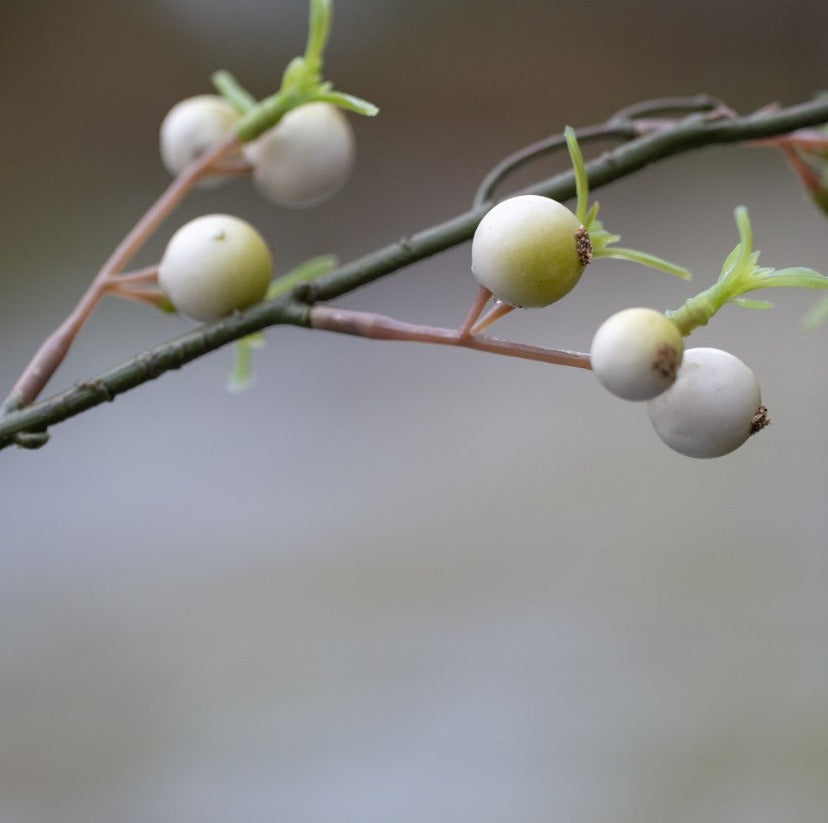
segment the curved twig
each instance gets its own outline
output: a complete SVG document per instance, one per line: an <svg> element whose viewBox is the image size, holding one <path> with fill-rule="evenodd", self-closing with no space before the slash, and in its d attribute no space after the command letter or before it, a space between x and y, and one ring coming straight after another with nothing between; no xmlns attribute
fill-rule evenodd
<svg viewBox="0 0 828 823"><path fill-rule="evenodd" d="M672 97L641 101L619 110L605 122L577 129L574 134L580 144L603 139L630 140L671 124L661 120L643 119L680 113L725 112L732 113L721 101L708 95L702 94L688 97ZM474 197L473 206L491 202L495 188L509 175L521 167L549 153L566 148L567 142L562 133L556 133L522 148L499 161L483 178Z"/></svg>

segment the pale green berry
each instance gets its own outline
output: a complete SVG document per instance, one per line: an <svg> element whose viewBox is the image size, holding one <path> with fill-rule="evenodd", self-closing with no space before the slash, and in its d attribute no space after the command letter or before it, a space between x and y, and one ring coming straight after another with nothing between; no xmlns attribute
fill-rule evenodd
<svg viewBox="0 0 828 823"><path fill-rule="evenodd" d="M482 219L475 232L472 245L472 270L477 280L499 300L514 307L542 307L555 302L571 291L577 283L591 257L591 246L588 233L573 212L553 199L536 195L519 195L498 203Z"/></svg>
<svg viewBox="0 0 828 823"><path fill-rule="evenodd" d="M261 235L248 223L233 216L222 214L211 214L194 219L183 226L171 237L160 262L158 273L159 284L177 311L199 321L212 321L258 302L264 297L272 277L273 261L268 247Z"/></svg>
<svg viewBox="0 0 828 823"><path fill-rule="evenodd" d="M628 308L613 315L600 326L593 339L591 349L591 362L594 373L604 387L621 398L634 401L647 400L660 394L672 385L682 361L683 349L683 338L676 325L662 313L648 308Z"/></svg>
<svg viewBox="0 0 828 823"><path fill-rule="evenodd" d="M217 145L233 132L239 117L234 108L222 97L204 94L179 101L165 116L160 129L160 150L162 162L171 175L177 176L194 160ZM225 179L215 175L200 182L210 185Z"/></svg>
<svg viewBox="0 0 828 823"><path fill-rule="evenodd" d="M766 409L761 403L760 388L751 369L740 360L727 352L712 348L687 349L673 386L647 403L649 416L656 433L669 447L683 455L700 458L718 457L729 453L741 446L749 436L765 427L769 422Z"/></svg>
<svg viewBox="0 0 828 823"><path fill-rule="evenodd" d="M324 102L313 102L298 107L290 111L273 127L256 140L244 146L244 155L253 168L253 181L260 194L281 206L302 207L314 205L331 197L343 187L351 174L355 157L355 145L352 129L344 113L334 106Z"/></svg>

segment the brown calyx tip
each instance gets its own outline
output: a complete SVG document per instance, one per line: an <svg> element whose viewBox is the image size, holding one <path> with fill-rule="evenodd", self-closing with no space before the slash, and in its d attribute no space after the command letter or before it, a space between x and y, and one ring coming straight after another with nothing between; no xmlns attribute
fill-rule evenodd
<svg viewBox="0 0 828 823"><path fill-rule="evenodd" d="M751 420L750 434L752 435L767 427L772 422L768 415L768 410L764 405L760 405Z"/></svg>
<svg viewBox="0 0 828 823"><path fill-rule="evenodd" d="M576 249L579 261L584 268L592 260L592 245L588 230L582 225L575 233Z"/></svg>
<svg viewBox="0 0 828 823"><path fill-rule="evenodd" d="M679 354L675 347L667 343L662 343L657 350L651 365L652 370L657 371L666 378L674 379L677 373L680 363L680 359Z"/></svg>

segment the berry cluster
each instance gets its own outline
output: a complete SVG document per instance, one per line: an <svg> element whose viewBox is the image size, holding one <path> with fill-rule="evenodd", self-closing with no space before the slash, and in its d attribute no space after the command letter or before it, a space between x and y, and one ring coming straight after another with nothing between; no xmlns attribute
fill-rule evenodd
<svg viewBox="0 0 828 823"><path fill-rule="evenodd" d="M741 242L727 259L717 283L673 313L638 307L622 310L605 321L594 335L588 362L603 387L624 400L645 401L653 429L668 446L684 455L703 458L722 456L734 450L769 423L755 376L745 364L726 352L710 348L684 349L684 337L729 301L756 308L769 305L739 297L745 292L774 285L825 286L825 277L805 269L774 270L758 267L746 210L736 210ZM458 335L469 340L513 308L545 307L563 298L576 286L588 265L595 259L611 257L633 260L689 280L686 269L650 255L613 245L621 238L606 231L597 217L598 205L589 206L587 181L582 157L572 130L564 132L575 172L578 200L575 212L551 198L530 194L509 197L493 206L479 222L472 241L471 269L479 285L478 297ZM264 240L249 224L228 215L210 215L191 221L173 236L158 267L158 284L175 309L197 320L211 321L258 302L268 294L273 262ZM277 204L294 207L315 204L337 192L350 174L354 157L353 135L343 113L326 102L314 102L291 110L273 127L244 145L227 172L250 171L256 189ZM241 115L224 98L203 94L175 105L161 126L161 158L172 174L179 174L194 160L211 150L236 129ZM489 299L495 306L480 317Z"/></svg>
<svg viewBox="0 0 828 823"><path fill-rule="evenodd" d="M264 299L272 276L273 262L264 239L250 224L229 215L208 215L192 220L177 231L166 248L158 269L158 283L175 310L201 322L215 320ZM327 102L311 102L289 111L277 124L255 140L244 145L237 164L226 166L226 173L207 177L203 182L211 186L229 178L229 174L249 172L259 193L281 206L300 207L314 205L334 195L347 181L354 163L354 140L349 122L341 111ZM160 129L160 154L165 167L174 176L233 134L241 115L230 103L218 95L200 95L178 102L165 116Z"/></svg>
<svg viewBox="0 0 828 823"><path fill-rule="evenodd" d="M778 270L758 267L758 252L753 252L750 224L745 209L736 209L741 242L726 259L718 282L674 312L663 313L647 308L628 308L613 315L599 327L591 343L590 364L600 383L612 393L629 401L646 401L649 418L658 436L671 448L684 455L701 458L717 457L730 453L770 422L753 372L735 356L712 347L685 350L683 338L699 325L704 325L724 303L736 303L748 308L766 308L771 304L739 297L745 292L773 286L826 287L826 277L803 268ZM572 290L594 256L624 256L680 274L676 267L634 251L616 255L607 247L618 238L608 235L594 218L597 207L587 212L580 192L578 215L552 199L522 194L499 202L482 218L473 239L471 268L483 291L465 327L466 334L476 333L513 307L540 307L558 301ZM497 307L478 320L486 298L493 297ZM576 170L581 156L573 152Z"/></svg>
<svg viewBox="0 0 828 823"><path fill-rule="evenodd" d="M770 422L762 405L759 386L752 372L742 361L725 351L713 348L697 348L684 350L683 339L676 325L662 313L648 308L629 308L614 314L600 326L592 341L591 360L594 373L605 388L623 399L634 401L646 401L649 417L655 431L665 444L683 455L702 458L723 456L739 447L752 435Z"/></svg>

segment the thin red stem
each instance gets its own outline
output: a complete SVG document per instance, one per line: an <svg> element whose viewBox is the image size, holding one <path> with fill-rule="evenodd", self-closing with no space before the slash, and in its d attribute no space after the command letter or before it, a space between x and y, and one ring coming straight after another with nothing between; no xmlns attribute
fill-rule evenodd
<svg viewBox="0 0 828 823"><path fill-rule="evenodd" d="M14 385L4 408L18 408L34 401L65 358L74 340L106 292L110 290L114 275L119 274L144 244L201 178L214 171L220 161L239 149L240 144L236 136L231 136L188 166L170 185L117 246L93 280L71 313L43 342Z"/></svg>
<svg viewBox="0 0 828 823"><path fill-rule="evenodd" d="M538 347L481 335L465 335L459 330L410 324L390 317L373 313L342 309L319 304L312 307L310 314L312 328L354 335L372 339L405 341L436 344L466 348L557 365L568 366L591 370L590 356L586 353Z"/></svg>
<svg viewBox="0 0 828 823"><path fill-rule="evenodd" d="M119 274L115 276L109 276L108 283L111 289L118 290L124 285L152 284L158 282L158 265L156 264L151 266L136 270Z"/></svg>
<svg viewBox="0 0 828 823"><path fill-rule="evenodd" d="M514 307L506 303L498 302L475 324L472 330L472 334L478 334L493 325L497 320L513 311Z"/></svg>
<svg viewBox="0 0 828 823"><path fill-rule="evenodd" d="M464 321L459 329L459 335L463 337L470 335L472 328L480 316L492 295L491 291L484 286L480 285L477 290L474 300Z"/></svg>
<svg viewBox="0 0 828 823"><path fill-rule="evenodd" d="M196 184L202 178L214 170L221 159L238 150L241 145L235 136L231 136L189 165L169 186L118 245L104 265L99 274L109 275L119 273L141 248L146 241Z"/></svg>
<svg viewBox="0 0 828 823"><path fill-rule="evenodd" d="M158 288L139 288L126 286L116 286L112 288L111 293L115 296L150 305L156 308L163 308L166 302L166 298L163 292Z"/></svg>

